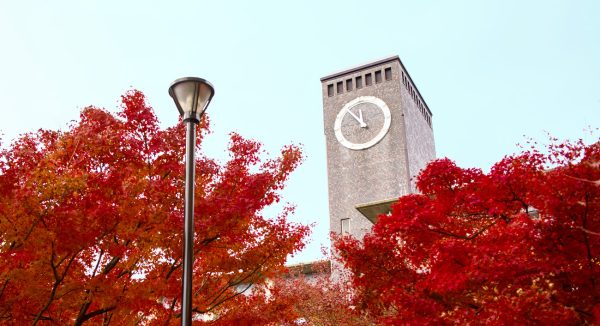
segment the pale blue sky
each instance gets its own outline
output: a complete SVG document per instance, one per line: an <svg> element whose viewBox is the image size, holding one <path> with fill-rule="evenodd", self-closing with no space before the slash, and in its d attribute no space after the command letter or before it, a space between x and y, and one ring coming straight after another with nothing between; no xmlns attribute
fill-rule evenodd
<svg viewBox="0 0 600 326"><path fill-rule="evenodd" d="M198 76L210 80L217 90L208 112L213 122L213 133L206 141L206 150L212 157L224 157L228 131L261 140L272 154L289 142L304 144L307 159L291 179L284 198L298 206L294 221L317 223L310 246L290 262L306 261L320 257L320 246L328 243L327 191L320 77L344 68L391 55L399 55L432 111L437 157L449 156L463 166L487 168L506 154L515 152L524 135L544 140L544 131L571 139L583 137L585 127L600 127L600 1L329 1L0 1L0 130L5 144L21 133L42 128L64 128L70 120L77 119L80 108L91 104L115 110L120 94L132 87L143 90L165 127L177 122L177 112L166 92L171 81L182 76Z"/></svg>

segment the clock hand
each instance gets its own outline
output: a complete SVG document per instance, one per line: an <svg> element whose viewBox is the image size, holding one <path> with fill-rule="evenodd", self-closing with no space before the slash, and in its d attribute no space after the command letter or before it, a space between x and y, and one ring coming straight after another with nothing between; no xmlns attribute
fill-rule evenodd
<svg viewBox="0 0 600 326"><path fill-rule="evenodd" d="M358 121L361 127L366 127L366 125L362 119L362 117L359 118L359 117L354 114L351 110L347 108L346 110L354 119Z"/></svg>
<svg viewBox="0 0 600 326"><path fill-rule="evenodd" d="M366 128L367 126L368 125L364 122L363 118L362 111L363 110L359 109L360 126L362 128Z"/></svg>

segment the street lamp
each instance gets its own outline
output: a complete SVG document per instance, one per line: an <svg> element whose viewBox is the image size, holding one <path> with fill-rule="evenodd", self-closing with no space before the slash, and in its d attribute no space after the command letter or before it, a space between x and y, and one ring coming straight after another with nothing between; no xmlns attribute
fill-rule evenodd
<svg viewBox="0 0 600 326"><path fill-rule="evenodd" d="M209 82L201 78L193 77L186 77L175 80L169 88L169 94L173 99L180 114L183 118L183 122L186 123L186 157L185 161L186 167L184 221L183 275L182 290L182 320L181 325L187 326L191 326L192 306L192 278L193 256L194 224L194 195L195 163L194 154L196 139L196 127L209 104L214 94L214 88Z"/></svg>

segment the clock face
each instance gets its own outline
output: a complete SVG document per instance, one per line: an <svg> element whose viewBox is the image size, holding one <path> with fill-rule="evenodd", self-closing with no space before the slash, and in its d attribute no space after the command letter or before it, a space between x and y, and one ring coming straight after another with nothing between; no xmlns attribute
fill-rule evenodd
<svg viewBox="0 0 600 326"><path fill-rule="evenodd" d="M345 104L338 114L334 124L334 130L337 140L344 146L353 150L360 150L370 148L382 140L389 130L391 123L391 114L389 108L383 100L373 96L361 96Z"/></svg>

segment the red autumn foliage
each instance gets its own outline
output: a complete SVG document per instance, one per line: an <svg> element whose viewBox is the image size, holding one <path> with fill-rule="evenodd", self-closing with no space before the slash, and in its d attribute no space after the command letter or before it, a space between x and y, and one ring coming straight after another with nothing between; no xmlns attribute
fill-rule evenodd
<svg viewBox="0 0 600 326"><path fill-rule="evenodd" d="M19 324L49 323L78 325L83 323L124 325L143 324L179 324L181 285L185 131L183 124L163 129L140 91L129 91L122 98L121 110L116 115L95 107L83 108L80 120L64 132L42 131L22 136L0 154L0 322ZM261 209L279 201L284 182L301 161L301 151L293 145L283 148L278 158L264 159L260 144L233 133L229 149L230 159L224 165L200 155L197 160L193 308L197 318L203 313L225 314L240 301L239 289L282 273L287 255L300 249L308 231L307 227L286 222L286 217L293 209L288 208L278 217L270 220L261 215ZM208 120L202 119L196 151L201 151L202 138L208 129Z"/></svg>
<svg viewBox="0 0 600 326"><path fill-rule="evenodd" d="M382 216L362 243L349 237L338 239L336 246L346 267L353 273L351 279L355 292L354 303L361 312L375 317L379 323L392 325L465 324L520 325L530 324L553 325L600 324L600 142L586 146L582 141L558 143L554 139L547 154L534 149L517 155L506 157L485 173L478 169L462 169L446 158L434 161L418 177L417 184L422 194L405 195L393 206L391 216Z"/></svg>

